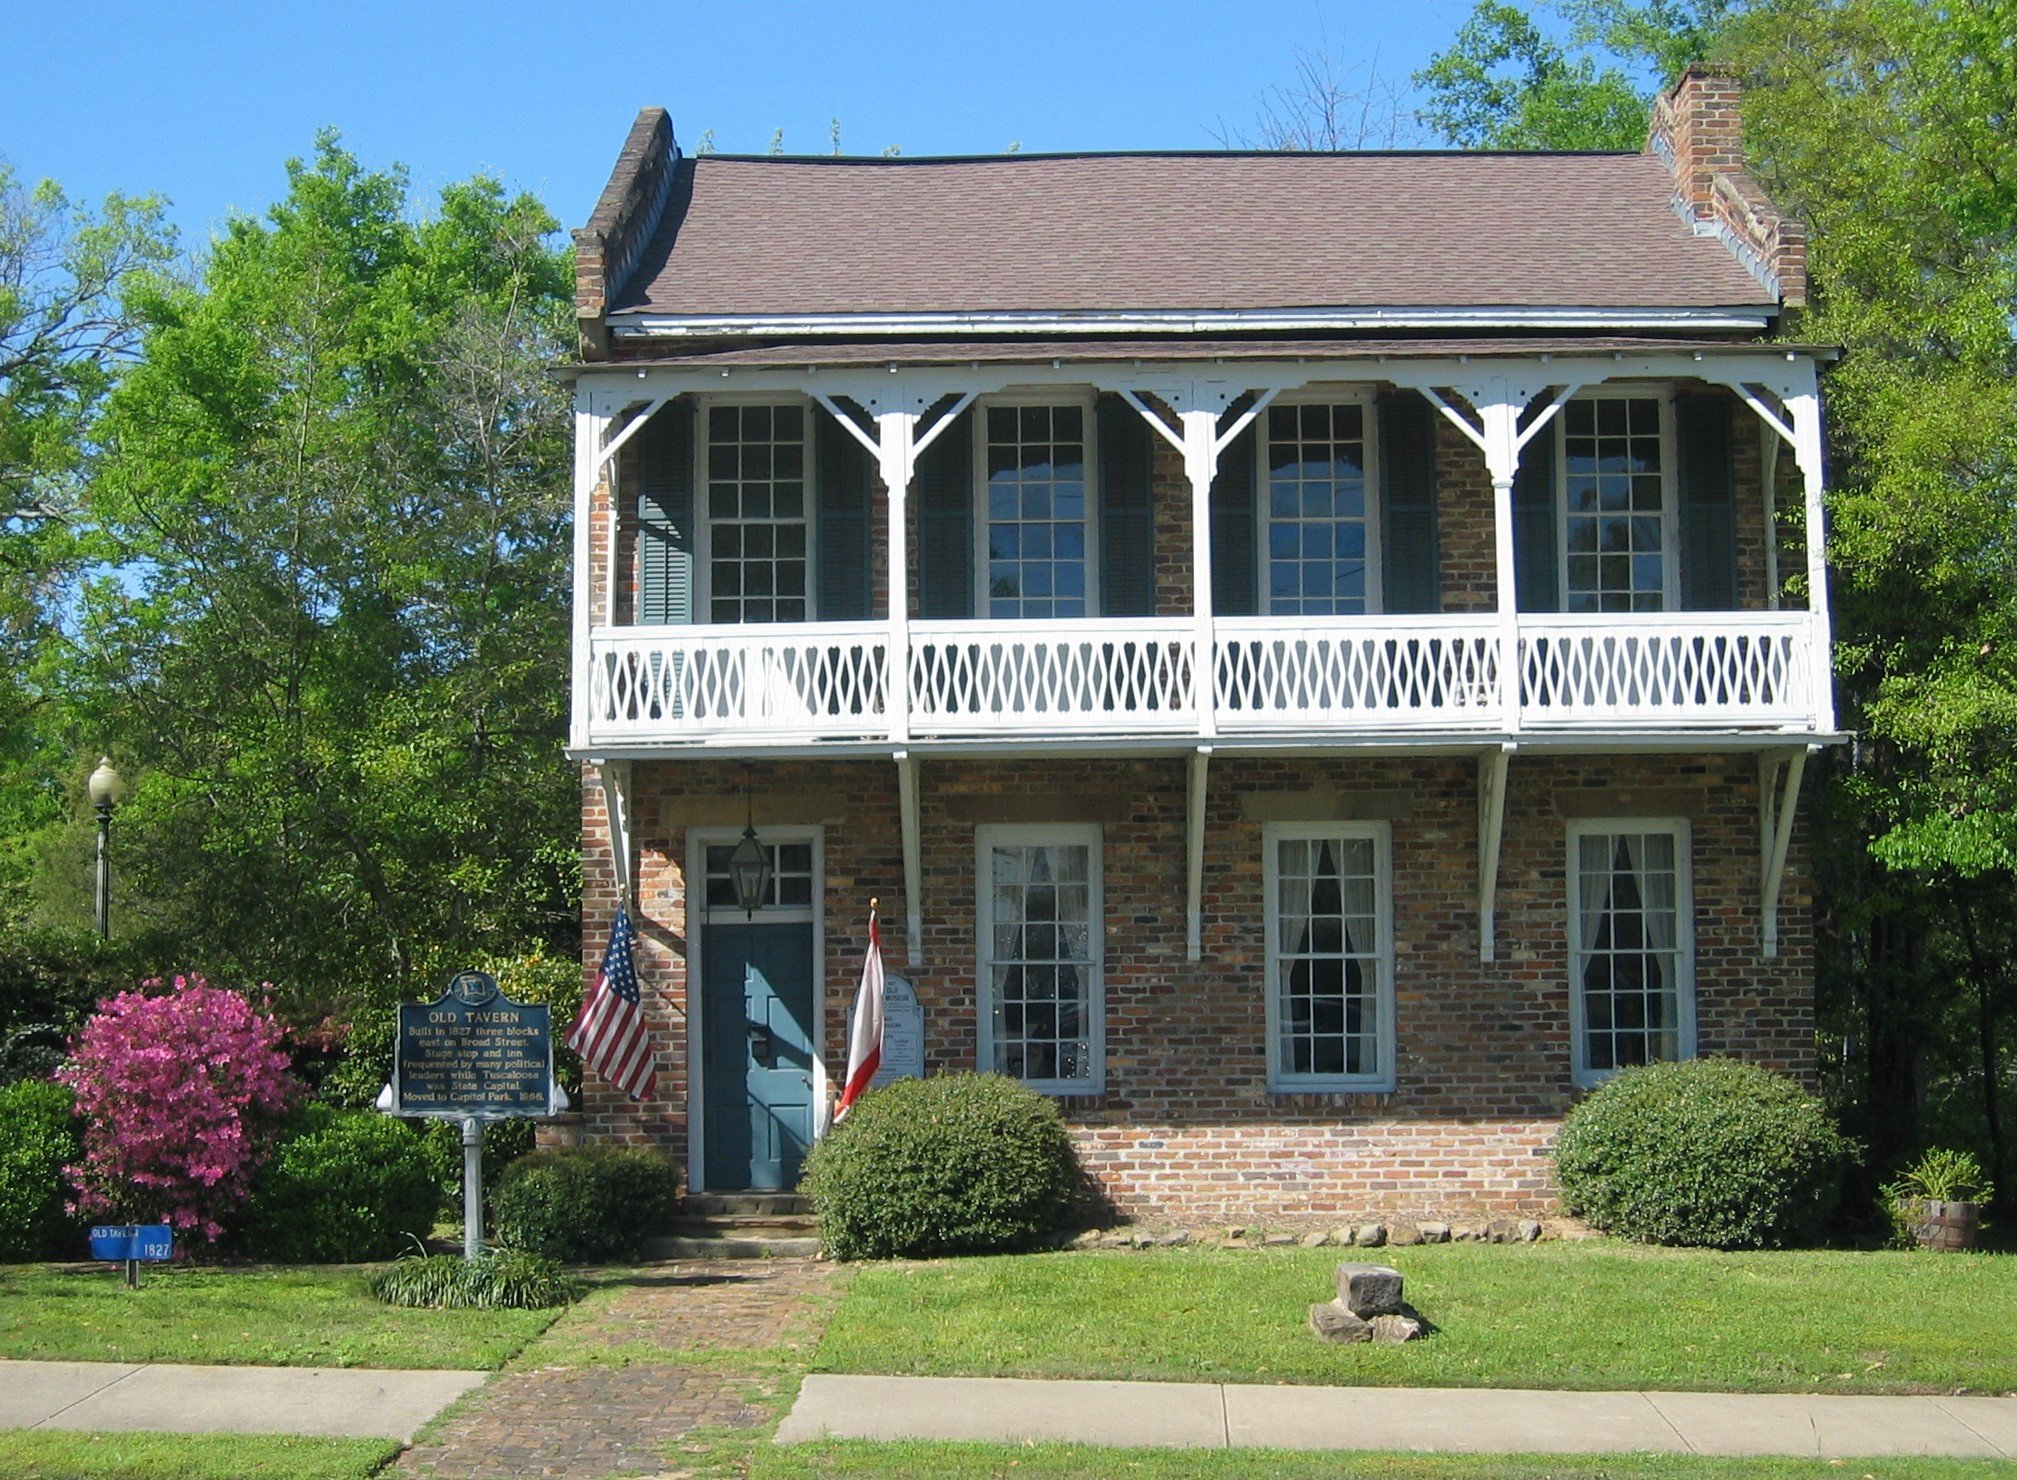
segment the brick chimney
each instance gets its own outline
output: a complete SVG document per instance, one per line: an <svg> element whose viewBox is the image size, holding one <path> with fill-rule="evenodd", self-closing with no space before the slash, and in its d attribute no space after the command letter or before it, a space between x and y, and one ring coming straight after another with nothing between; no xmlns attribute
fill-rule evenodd
<svg viewBox="0 0 2017 1480"><path fill-rule="evenodd" d="M1654 100L1646 151L1665 160L1675 177L1674 207L1701 235L1717 235L1780 299L1785 308L1801 307L1806 301L1806 241L1804 225L1780 212L1746 172L1743 145L1740 83L1698 64L1689 67L1673 87Z"/></svg>
<svg viewBox="0 0 2017 1480"><path fill-rule="evenodd" d="M661 221L674 188L680 154L667 113L662 108L648 107L639 111L607 184L587 225L572 233L576 251L576 317L585 359L606 358L609 343L605 318L609 304L617 299Z"/></svg>

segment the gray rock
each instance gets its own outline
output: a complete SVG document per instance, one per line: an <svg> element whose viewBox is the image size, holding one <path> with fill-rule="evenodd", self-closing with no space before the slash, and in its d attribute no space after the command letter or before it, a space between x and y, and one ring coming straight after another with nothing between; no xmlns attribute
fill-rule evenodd
<svg viewBox="0 0 2017 1480"><path fill-rule="evenodd" d="M1372 1340L1385 1343L1399 1343L1418 1339L1424 1335L1424 1324L1418 1316L1411 1314L1394 1313L1374 1316L1369 1323Z"/></svg>
<svg viewBox="0 0 2017 1480"><path fill-rule="evenodd" d="M1327 1232L1319 1231L1311 1231L1303 1235L1300 1241L1302 1246L1308 1248L1320 1248L1330 1245L1331 1237Z"/></svg>
<svg viewBox="0 0 2017 1480"><path fill-rule="evenodd" d="M1448 1242L1451 1237L1451 1227L1447 1222L1427 1221L1418 1225L1423 1243L1437 1244Z"/></svg>
<svg viewBox="0 0 2017 1480"><path fill-rule="evenodd" d="M1515 1226L1509 1221L1501 1219L1493 1219L1486 1225L1486 1236L1489 1242L1499 1244L1513 1241L1516 1236Z"/></svg>
<svg viewBox="0 0 2017 1480"><path fill-rule="evenodd" d="M1369 1342L1373 1336L1373 1327L1339 1302L1334 1301L1310 1305L1309 1323L1313 1331L1324 1341L1341 1344Z"/></svg>
<svg viewBox="0 0 2017 1480"><path fill-rule="evenodd" d="M1337 1265L1336 1282L1339 1303L1355 1315L1367 1318L1378 1315L1400 1313L1403 1309L1403 1279L1398 1271L1388 1266L1346 1261Z"/></svg>
<svg viewBox="0 0 2017 1480"><path fill-rule="evenodd" d="M1530 1243L1538 1241L1542 1237L1543 1231L1542 1224L1536 1220L1521 1220L1517 1226L1517 1235L1520 1241Z"/></svg>
<svg viewBox="0 0 2017 1480"><path fill-rule="evenodd" d="M1224 1236L1227 1242L1237 1242L1244 1238L1248 1231L1245 1225L1230 1225L1224 1231Z"/></svg>
<svg viewBox="0 0 2017 1480"><path fill-rule="evenodd" d="M1342 1247L1349 1247L1353 1242L1354 1227L1348 1224L1339 1227L1332 1231L1331 1236L1333 1244Z"/></svg>
<svg viewBox="0 0 2017 1480"><path fill-rule="evenodd" d="M1425 1241L1422 1233L1416 1225L1408 1223L1396 1223L1389 1226L1387 1234L1387 1244L1394 1246L1415 1246Z"/></svg>
<svg viewBox="0 0 2017 1480"><path fill-rule="evenodd" d="M1384 1224L1375 1222L1357 1226L1354 1233L1354 1244L1359 1247L1379 1247L1385 1244L1387 1237L1387 1232Z"/></svg>
<svg viewBox="0 0 2017 1480"><path fill-rule="evenodd" d="M1189 1245L1192 1241L1191 1232L1180 1230L1163 1234L1157 1240L1158 1244L1165 1247L1175 1247Z"/></svg>
<svg viewBox="0 0 2017 1480"><path fill-rule="evenodd" d="M1267 1234L1262 1241L1264 1247L1284 1247L1293 1245L1298 1241L1293 1233L1285 1232Z"/></svg>

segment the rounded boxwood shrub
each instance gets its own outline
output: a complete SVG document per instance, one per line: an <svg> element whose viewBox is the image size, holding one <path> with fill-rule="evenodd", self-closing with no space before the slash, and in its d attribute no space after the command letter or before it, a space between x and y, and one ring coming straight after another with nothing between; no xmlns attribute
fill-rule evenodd
<svg viewBox="0 0 2017 1480"><path fill-rule="evenodd" d="M0 1088L0 1262L58 1257L79 1251L81 1221L64 1209L71 1190L64 1169L81 1160L81 1143L72 1093L62 1085L43 1080L25 1080Z"/></svg>
<svg viewBox="0 0 2017 1480"><path fill-rule="evenodd" d="M337 1111L315 1105L297 1119L287 1136L257 1174L242 1231L247 1250L257 1257L289 1263L358 1262L389 1259L415 1246L429 1234L442 1203L423 1137L412 1127L373 1111Z"/></svg>
<svg viewBox="0 0 2017 1480"><path fill-rule="evenodd" d="M509 1164L490 1196L492 1236L504 1247L567 1262L623 1261L637 1258L646 1239L666 1229L677 1197L677 1169L667 1156L650 1148L593 1145L533 1151Z"/></svg>
<svg viewBox="0 0 2017 1480"><path fill-rule="evenodd" d="M1567 1211L1614 1235L1657 1243L1730 1249L1780 1247L1816 1240L1833 1210L1851 1149L1820 1102L1784 1076L1735 1060L1710 1058L1625 1069L1568 1114L1555 1150L1558 1182Z"/></svg>
<svg viewBox="0 0 2017 1480"><path fill-rule="evenodd" d="M1029 1247L1055 1228L1069 1206L1080 1177L1069 1135L1053 1101L1002 1075L963 1073L897 1081L870 1093L812 1150L802 1185L819 1212L821 1240L829 1256L843 1260L1005 1251Z"/></svg>

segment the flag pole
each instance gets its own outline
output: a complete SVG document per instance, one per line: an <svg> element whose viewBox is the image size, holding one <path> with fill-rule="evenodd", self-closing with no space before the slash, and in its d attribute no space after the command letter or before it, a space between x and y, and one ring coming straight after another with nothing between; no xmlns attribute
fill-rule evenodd
<svg viewBox="0 0 2017 1480"><path fill-rule="evenodd" d="M878 915L879 898L871 896L868 941L849 1039L847 1070L834 1120L840 1121L872 1081L880 1065L884 1023L884 971L881 955Z"/></svg>

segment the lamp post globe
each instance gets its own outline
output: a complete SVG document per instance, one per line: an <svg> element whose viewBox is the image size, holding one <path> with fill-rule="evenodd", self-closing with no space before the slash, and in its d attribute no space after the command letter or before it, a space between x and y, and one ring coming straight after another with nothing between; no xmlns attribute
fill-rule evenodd
<svg viewBox="0 0 2017 1480"><path fill-rule="evenodd" d="M110 916L109 834L112 815L126 795L126 783L105 755L87 781L87 790L97 814L97 839L95 881L95 923L101 938L110 938Z"/></svg>

